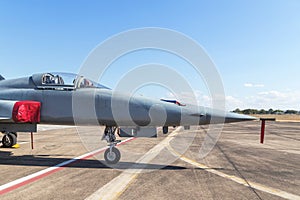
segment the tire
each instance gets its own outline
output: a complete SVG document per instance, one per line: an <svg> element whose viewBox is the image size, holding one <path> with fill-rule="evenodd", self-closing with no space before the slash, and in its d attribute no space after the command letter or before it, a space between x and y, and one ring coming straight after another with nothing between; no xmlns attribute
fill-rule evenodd
<svg viewBox="0 0 300 200"><path fill-rule="evenodd" d="M163 134L167 134L168 132L168 126L163 126Z"/></svg>
<svg viewBox="0 0 300 200"><path fill-rule="evenodd" d="M4 135L2 139L2 143L3 147L7 148L11 148L13 146L17 143L17 139L16 134L12 133L8 133Z"/></svg>
<svg viewBox="0 0 300 200"><path fill-rule="evenodd" d="M111 154L110 151L109 147L105 152L104 155L105 160L107 163L108 164L114 164L118 163L121 157L121 153L120 152L117 148L113 147L112 150Z"/></svg>
<svg viewBox="0 0 300 200"><path fill-rule="evenodd" d="M18 137L17 132L10 132L13 134L17 137Z"/></svg>

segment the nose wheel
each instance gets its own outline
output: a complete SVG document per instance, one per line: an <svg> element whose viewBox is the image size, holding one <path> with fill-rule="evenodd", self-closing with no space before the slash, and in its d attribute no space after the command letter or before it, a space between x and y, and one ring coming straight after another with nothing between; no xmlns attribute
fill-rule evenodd
<svg viewBox="0 0 300 200"><path fill-rule="evenodd" d="M118 163L121 157L121 153L120 152L117 148L113 147L112 147L108 149L107 149L104 154L105 161L109 164L114 164Z"/></svg>
<svg viewBox="0 0 300 200"><path fill-rule="evenodd" d="M104 155L105 161L109 164L114 164L118 163L121 157L121 153L120 152L116 147L117 143L121 142L121 140L116 140L115 131L116 133L117 128L115 127L109 127L107 126L104 131L104 134L103 139L105 139L108 143L109 148L105 151Z"/></svg>

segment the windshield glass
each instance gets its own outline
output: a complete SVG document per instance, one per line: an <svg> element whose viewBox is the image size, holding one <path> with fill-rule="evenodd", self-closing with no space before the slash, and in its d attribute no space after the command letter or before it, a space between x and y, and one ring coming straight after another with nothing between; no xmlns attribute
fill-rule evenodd
<svg viewBox="0 0 300 200"><path fill-rule="evenodd" d="M45 85L59 85L70 86L74 86L76 78L76 76L75 74L53 73L47 73L42 76L42 84Z"/></svg>
<svg viewBox="0 0 300 200"><path fill-rule="evenodd" d="M88 79L84 77L78 77L77 81L78 79L77 87L75 88L102 88L109 89L109 88L94 81Z"/></svg>

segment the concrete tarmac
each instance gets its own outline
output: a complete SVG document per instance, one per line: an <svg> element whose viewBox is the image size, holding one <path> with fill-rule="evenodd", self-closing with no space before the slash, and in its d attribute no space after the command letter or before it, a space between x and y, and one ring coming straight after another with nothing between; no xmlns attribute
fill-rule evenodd
<svg viewBox="0 0 300 200"><path fill-rule="evenodd" d="M105 147L105 143L98 146L94 144L101 135L98 127L86 128L87 133L85 138L79 138L75 127L57 127L53 128L41 127L39 132L34 134L34 150L30 149L30 135L26 133L19 133L18 140L21 148L13 149L0 148L0 168L1 172L0 187L0 199L156 199L300 199L300 123L278 122L267 122L265 144L259 144L260 125L259 121L225 124L217 143L209 154L204 158L200 158L199 153L200 146L206 138L208 127L193 127L189 130L173 129L166 135L159 133L158 138L138 138L126 141L118 147L122 154L120 163L113 166L107 166L103 160L103 149L96 153L94 157L86 153L90 150L94 150ZM71 160L82 155L79 160ZM93 140L85 141L86 137ZM59 165L66 162L70 163Z"/></svg>

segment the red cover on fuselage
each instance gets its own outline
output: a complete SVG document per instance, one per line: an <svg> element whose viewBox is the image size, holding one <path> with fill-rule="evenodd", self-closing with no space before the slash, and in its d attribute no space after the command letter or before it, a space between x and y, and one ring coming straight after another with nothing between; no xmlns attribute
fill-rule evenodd
<svg viewBox="0 0 300 200"><path fill-rule="evenodd" d="M14 106L12 116L14 121L18 123L39 123L40 121L40 110L41 104L40 102L32 101L19 101L21 102L16 102Z"/></svg>

